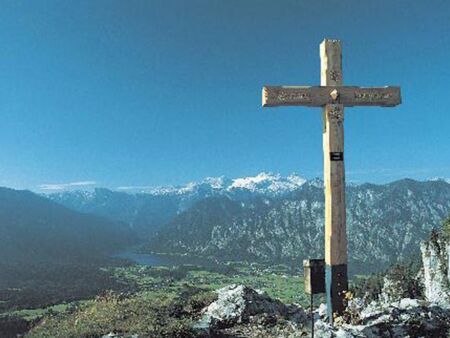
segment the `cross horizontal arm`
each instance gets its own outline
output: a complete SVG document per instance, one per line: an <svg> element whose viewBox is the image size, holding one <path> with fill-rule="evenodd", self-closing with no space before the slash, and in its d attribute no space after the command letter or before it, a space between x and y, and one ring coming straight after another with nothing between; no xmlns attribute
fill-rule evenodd
<svg viewBox="0 0 450 338"><path fill-rule="evenodd" d="M263 107L285 106L323 106L327 104L342 104L345 106L381 106L386 107L395 106L401 103L401 98L400 87L365 87L343 86L316 86L310 87L292 86L264 86L262 94L262 103Z"/></svg>

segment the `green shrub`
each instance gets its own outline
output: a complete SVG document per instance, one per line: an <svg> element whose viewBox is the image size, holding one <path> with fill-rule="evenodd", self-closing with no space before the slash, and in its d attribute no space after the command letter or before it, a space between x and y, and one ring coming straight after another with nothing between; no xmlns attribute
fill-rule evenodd
<svg viewBox="0 0 450 338"><path fill-rule="evenodd" d="M71 313L66 313L47 317L26 336L36 338L59 337L98 337L111 332L126 335L137 334L141 337L174 337L187 338L195 336L192 327L193 322L200 317L200 311L214 300L215 294L198 288L183 288L177 298L168 294L153 292L143 292L132 295L111 292L107 292L86 303Z"/></svg>
<svg viewBox="0 0 450 338"><path fill-rule="evenodd" d="M407 262L399 263L393 265L384 272L374 273L364 278L357 279L351 286L350 291L357 297L362 297L369 301L378 299L382 291L384 283L384 278L386 277L395 283L397 282L402 285L403 293L400 297L403 298L423 298L423 293L422 286L417 277L421 267L421 261L418 259L413 259Z"/></svg>
<svg viewBox="0 0 450 338"><path fill-rule="evenodd" d="M369 301L374 300L378 298L382 290L383 284L383 279L385 275L385 271L380 273L373 273L368 276L358 277L350 286L350 290L355 297L361 298L365 298Z"/></svg>
<svg viewBox="0 0 450 338"><path fill-rule="evenodd" d="M443 237L446 241L450 242L450 216L444 221L442 229L442 235Z"/></svg>

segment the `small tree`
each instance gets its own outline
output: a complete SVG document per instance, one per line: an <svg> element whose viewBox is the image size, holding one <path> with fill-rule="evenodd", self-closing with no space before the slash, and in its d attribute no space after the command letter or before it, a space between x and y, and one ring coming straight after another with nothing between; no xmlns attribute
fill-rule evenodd
<svg viewBox="0 0 450 338"><path fill-rule="evenodd" d="M442 229L442 233L443 237L446 241L450 241L450 215L444 222Z"/></svg>

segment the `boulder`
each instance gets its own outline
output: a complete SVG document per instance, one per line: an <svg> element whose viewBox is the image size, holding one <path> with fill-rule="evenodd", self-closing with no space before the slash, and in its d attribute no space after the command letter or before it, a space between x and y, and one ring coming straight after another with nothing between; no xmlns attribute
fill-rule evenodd
<svg viewBox="0 0 450 338"><path fill-rule="evenodd" d="M274 325L281 319L289 321L293 323L301 323L305 321L307 317L304 311L301 307L294 305L286 305L279 301L270 297L266 294L260 291L254 290L243 285L238 285L232 284L217 291L218 295L218 299L206 308L200 321L196 323L195 328L199 330L207 331L227 328L236 325L250 323L256 323L259 325Z"/></svg>

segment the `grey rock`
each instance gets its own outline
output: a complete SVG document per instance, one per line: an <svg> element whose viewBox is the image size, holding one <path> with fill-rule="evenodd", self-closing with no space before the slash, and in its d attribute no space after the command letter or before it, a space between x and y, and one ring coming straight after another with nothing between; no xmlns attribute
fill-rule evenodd
<svg viewBox="0 0 450 338"><path fill-rule="evenodd" d="M102 336L101 338L139 338L139 336L135 334L131 335L123 335L117 334L113 332L111 332L107 334Z"/></svg>
<svg viewBox="0 0 450 338"><path fill-rule="evenodd" d="M197 324L197 328L202 329L200 336L213 337L221 336L259 338L263 337L272 338L291 338L309 336L310 319L299 306L289 306L271 298L265 294L241 285L231 285L218 290L218 299L205 309L203 317ZM316 337L338 337L342 338L359 337L446 337L450 329L450 309L443 308L427 301L405 298L395 302L388 303L381 301L377 302L373 301L368 305L361 299L356 298L349 302L348 311L353 314L346 323L341 319L336 320L335 325L331 326L325 316L326 307L323 303L315 313L315 327Z"/></svg>
<svg viewBox="0 0 450 338"><path fill-rule="evenodd" d="M450 332L450 310L429 303L429 302L413 299L402 299L399 301L388 304L384 302L372 303L367 307L358 309L360 313L357 324L347 323L338 323L333 327L321 320L315 323L315 327L319 337L428 337L446 337Z"/></svg>
<svg viewBox="0 0 450 338"><path fill-rule="evenodd" d="M218 299L207 307L201 320L196 324L196 328L205 328L213 329L230 327L236 324L246 323L252 320L261 320L261 318L255 318L255 316L264 315L263 320L265 324L270 321L281 317L286 318L294 322L302 322L306 320L306 315L302 308L294 305L286 305L279 301L271 298L264 293L257 291L245 286L232 284L217 291L218 295Z"/></svg>
<svg viewBox="0 0 450 338"><path fill-rule="evenodd" d="M449 270L450 248L450 244L446 243L445 240L439 237L435 237L427 241L422 242L420 248L421 249L424 275L425 297L431 302L438 304L443 307L450 308L450 274Z"/></svg>
<svg viewBox="0 0 450 338"><path fill-rule="evenodd" d="M323 303L321 303L318 308L317 311L318 315L322 318L326 318L327 316L327 305Z"/></svg>

